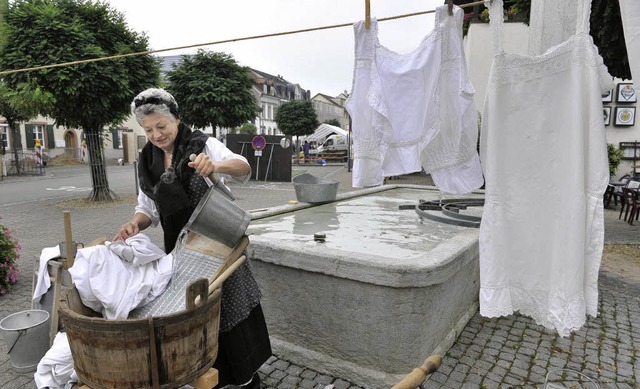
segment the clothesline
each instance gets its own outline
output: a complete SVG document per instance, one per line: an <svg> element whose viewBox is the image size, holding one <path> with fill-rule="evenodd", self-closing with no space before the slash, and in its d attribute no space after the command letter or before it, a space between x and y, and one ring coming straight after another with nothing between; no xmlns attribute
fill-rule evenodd
<svg viewBox="0 0 640 389"><path fill-rule="evenodd" d="M170 51L222 44L228 43L281 36L316 31L353 26L354 23L343 23L339 24L289 31L257 35L246 37L235 38L211 42L194 44L182 46L124 54L95 58L41 66L12 70L1 71L0 76L17 73L76 65L107 60L117 59L143 55L153 54ZM377 19L379 21L386 21L433 13L437 10L428 10L412 13L399 15ZM477 5L484 4L484 0L461 5L458 7L465 8Z"/></svg>

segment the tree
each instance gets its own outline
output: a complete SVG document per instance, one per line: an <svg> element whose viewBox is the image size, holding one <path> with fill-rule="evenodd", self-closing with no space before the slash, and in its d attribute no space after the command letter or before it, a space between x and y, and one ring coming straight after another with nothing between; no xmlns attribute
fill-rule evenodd
<svg viewBox="0 0 640 389"><path fill-rule="evenodd" d="M324 121L324 124L333 125L331 126L341 127L341 124L338 119L333 118Z"/></svg>
<svg viewBox="0 0 640 389"><path fill-rule="evenodd" d="M20 139L19 123L37 117L39 113L47 110L55 100L50 93L43 92L39 87L32 91L29 84L19 84L17 90L10 89L4 82L0 82L0 115L4 117L7 123L10 133L10 138L12 143L11 148L14 153L14 159L16 162L16 173L21 175L21 167L19 163L19 155L18 150L20 147L19 137Z"/></svg>
<svg viewBox="0 0 640 389"><path fill-rule="evenodd" d="M239 126L255 117L257 104L251 90L254 84L249 68L238 65L234 58L230 54L199 50L195 56L182 56L182 61L167 73L168 83L167 89L177 100L182 121L193 127L202 129L211 126L217 138L217 127L224 127L231 128Z"/></svg>
<svg viewBox="0 0 640 389"><path fill-rule="evenodd" d="M238 132L242 134L250 134L248 135L256 134L257 132L257 128L254 124L250 123L244 123L243 125L239 127Z"/></svg>
<svg viewBox="0 0 640 389"><path fill-rule="evenodd" d="M316 113L310 101L297 100L293 100L284 103L277 108L275 116L275 120L280 130L286 135L299 137L313 134L316 129L320 124L317 119Z"/></svg>
<svg viewBox="0 0 640 389"><path fill-rule="evenodd" d="M89 198L95 201L112 200L116 197L109 187L104 160L102 136L108 127L119 124L131 114L130 102L137 93L158 83L159 77L159 61L148 55L134 56L31 71L4 74L4 79L11 88L26 82L34 89L39 88L54 95L55 103L43 113L53 118L57 125L80 128L86 133L93 189ZM95 3L83 0L18 0L10 3L6 18L6 43L0 50L0 67L4 70L15 70L44 65L65 63L74 61L148 51L148 40L145 35L136 33L128 29L124 16L105 3Z"/></svg>

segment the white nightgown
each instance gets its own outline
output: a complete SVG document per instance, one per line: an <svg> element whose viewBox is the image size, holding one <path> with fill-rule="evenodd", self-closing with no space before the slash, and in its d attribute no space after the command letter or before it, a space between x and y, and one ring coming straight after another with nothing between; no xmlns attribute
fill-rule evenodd
<svg viewBox="0 0 640 389"><path fill-rule="evenodd" d="M436 8L435 27L412 52L405 54L396 53L382 46L378 40L378 25L375 17L371 21L370 29L366 29L363 20L355 24L355 65L352 92L345 105L352 118L354 150L354 163L352 181L354 188L382 185L384 177L417 172L423 169L431 174L437 186L444 191L452 193L469 193L484 184L477 151L477 112L473 99L474 89L468 80L462 47L462 27L463 11L455 5L452 16L448 15L447 5Z"/></svg>
<svg viewBox="0 0 640 389"><path fill-rule="evenodd" d="M604 228L602 197L609 179L607 150L602 111L601 94L611 88L611 79L589 34L590 0L577 0L577 33L538 56L509 55L503 51L503 0L495 0L490 7L491 32L496 53L489 78L481 135L481 157L486 183L486 198L480 230L480 314L490 317L508 315L518 311L533 318L536 322L565 336L584 325L587 315L597 316L598 291L597 281L603 246Z"/></svg>

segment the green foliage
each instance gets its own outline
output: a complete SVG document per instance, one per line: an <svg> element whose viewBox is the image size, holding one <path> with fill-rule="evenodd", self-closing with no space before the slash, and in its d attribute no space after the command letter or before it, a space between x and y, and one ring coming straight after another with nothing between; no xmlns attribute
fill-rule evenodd
<svg viewBox="0 0 640 389"><path fill-rule="evenodd" d="M614 144L608 143L607 148L608 152L609 168L610 176L615 176L618 168L624 155L623 150L617 149Z"/></svg>
<svg viewBox="0 0 640 389"><path fill-rule="evenodd" d="M315 130L319 125L315 111L310 101L297 100L293 100L282 104L276 109L275 120L279 128L284 134L292 136L301 136L313 134Z"/></svg>
<svg viewBox="0 0 640 389"><path fill-rule="evenodd" d="M167 89L177 100L182 122L196 128L203 128L210 126L217 132L217 126L232 128L238 126L254 118L256 114L257 104L251 90L254 84L249 68L240 66L231 55L225 53L211 52L200 50L193 56L183 56L182 61L167 73L168 83Z"/></svg>
<svg viewBox="0 0 640 389"><path fill-rule="evenodd" d="M331 126L341 127L341 124L338 119L332 118L334 119L329 119L324 121L324 124L333 125Z"/></svg>
<svg viewBox="0 0 640 389"><path fill-rule="evenodd" d="M11 234L8 228L0 224L0 296L1 296L9 292L10 288L18 281L18 268L17 261L20 257L21 246L15 238Z"/></svg>
<svg viewBox="0 0 640 389"><path fill-rule="evenodd" d="M0 54L0 67L4 70L20 69L144 51L148 51L148 41L145 36L129 30L122 14L114 10L106 3L94 3L82 0L18 0L9 4L9 10L6 16L6 43ZM149 55L142 55L118 59L106 60L82 64L5 75L5 80L12 89L22 83L29 83L55 95L57 101L44 114L53 117L59 125L70 127L81 127L88 132L101 131L104 125L120 123L130 115L130 102L133 96L142 90L157 84L159 77L159 62Z"/></svg>
<svg viewBox="0 0 640 389"><path fill-rule="evenodd" d="M601 54L610 74L621 79L632 79L626 47L619 4L619 0L593 0L590 21L591 25L590 29L590 33Z"/></svg>
<svg viewBox="0 0 640 389"><path fill-rule="evenodd" d="M253 134L257 134L257 127L253 124L248 122L243 124L238 128L238 132L241 134L247 134L251 135Z"/></svg>

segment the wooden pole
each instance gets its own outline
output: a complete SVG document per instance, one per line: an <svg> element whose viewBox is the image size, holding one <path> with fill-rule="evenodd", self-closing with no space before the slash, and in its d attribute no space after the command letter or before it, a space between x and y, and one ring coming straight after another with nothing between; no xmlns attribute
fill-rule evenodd
<svg viewBox="0 0 640 389"><path fill-rule="evenodd" d="M68 269L73 266L74 259L75 255L73 245L71 225L71 216L70 211L63 211L64 223L65 241L66 257L64 263L64 268Z"/></svg>
<svg viewBox="0 0 640 389"><path fill-rule="evenodd" d="M368 30L370 27L370 0L365 0L365 28Z"/></svg>

